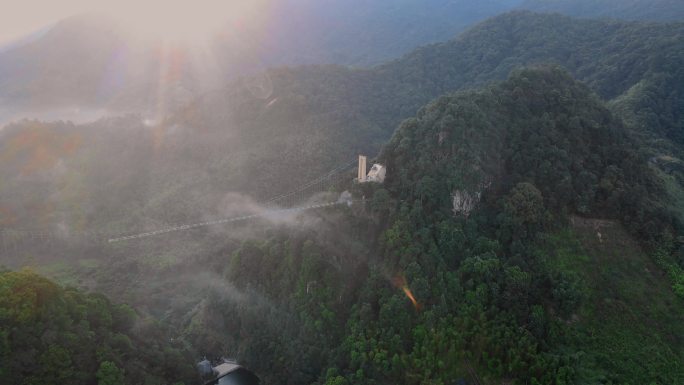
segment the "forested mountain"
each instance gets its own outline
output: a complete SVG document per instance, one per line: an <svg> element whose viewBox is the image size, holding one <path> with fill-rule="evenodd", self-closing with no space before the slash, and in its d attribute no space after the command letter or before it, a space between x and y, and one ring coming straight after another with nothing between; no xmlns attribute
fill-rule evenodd
<svg viewBox="0 0 684 385"><path fill-rule="evenodd" d="M208 93L159 124L146 125L142 116L110 119L83 126L26 122L8 127L0 135L5 147L20 143L21 151L3 151L4 194L17 197L4 204L4 215L15 217L22 207L46 208L36 212L45 223L62 223L68 227L90 225L97 216L97 228L116 221L123 225L176 223L214 212L227 192L244 192L259 200L296 188L302 180L309 180L352 160L357 153L374 154L400 122L434 97L455 90L473 87L504 77L515 67L548 62L560 64L605 99L615 99L615 104L640 132L664 136L679 143L682 124L682 97L684 44L682 24L660 25L622 22L580 21L561 16L516 12L489 20L450 42L424 47L404 58L370 70L354 70L333 66L314 66L274 70L242 80L221 91ZM25 227L29 224L17 217L14 225ZM81 204L78 210L69 209L76 198ZM56 131L62 133L59 140L50 140ZM30 195L22 187L33 184ZM60 176L73 175L67 182Z"/></svg>
<svg viewBox="0 0 684 385"><path fill-rule="evenodd" d="M30 271L24 270L15 272L0 272L0 383L9 385L50 384L164 384L192 383L197 377L192 364L194 357L184 345L169 343L169 331L160 323L152 320L140 318L133 309L125 305L114 305L102 295L86 294L74 289L64 288Z"/></svg>
<svg viewBox="0 0 684 385"><path fill-rule="evenodd" d="M633 20L675 21L684 19L684 4L677 0L527 0L522 3L522 8L539 12L556 12L571 16L580 17L597 18L601 17L606 18Z"/></svg>
<svg viewBox="0 0 684 385"><path fill-rule="evenodd" d="M684 196L681 162L684 24L575 20L564 16L514 12L487 21L448 42L423 47L402 58L371 69L319 66L274 69L237 80L229 87L203 95L156 123L136 114L82 125L22 121L0 130L0 218L3 262L13 267L29 264L62 281L98 290L173 325L180 341L187 341L202 354L236 356L269 383L310 384L459 383L678 383L684 381L682 311L684 251L680 241ZM353 185L351 172L330 194L349 188L359 203L303 215L286 215L239 226L223 225L125 242L106 243L110 237L259 211L259 201L303 185L327 171L352 161L359 152L374 156L389 168L385 185ZM60 236L44 242L37 232L12 230L48 230Z"/></svg>
<svg viewBox="0 0 684 385"><path fill-rule="evenodd" d="M638 142L631 140L622 123L585 88L556 68L520 71L500 86L439 99L402 124L380 157L394 171L384 187L400 202L396 221L387 234L386 258L391 256L401 266L416 257L423 273L429 276L431 263L449 264L460 260L461 282L466 282L461 296L468 307L493 310L491 316L514 319L534 336L547 333L535 346L552 348L555 342L572 345L588 343L585 327L600 317L604 323L618 323L623 315L619 311L588 303L591 285L603 286L579 275L570 255L590 255L598 272L617 268L609 264L635 264L638 272L644 262L637 245L624 260L603 261L600 256L629 238L617 231L615 222L606 221L601 226L573 215L617 219L641 242L651 239L664 246L680 226L663 204L662 184L638 153ZM612 352L604 347L585 350L586 357L556 357L549 362L568 364L567 370L542 369L540 383L595 383L601 377L616 383L653 381L673 384L682 381L682 330L671 316L682 299L674 298L675 286L665 290L663 300L648 306L628 306L639 297L616 287L613 298L630 310L635 320L658 319L655 335L648 328L620 326L623 336L608 331L602 343L617 348ZM488 369L508 377L513 366L498 365L512 360L510 356L497 359L495 351L487 351ZM557 230L565 227L567 215L572 215L570 235L559 243ZM552 318L569 317L571 330L554 329ZM469 217L462 226L450 227L454 214ZM551 298L534 300L536 283ZM500 262L505 273L498 279L491 269ZM536 330L542 312L551 324ZM602 354L623 354L630 349L632 353L619 359L606 357ZM664 354L657 359L647 358L652 348ZM633 284L659 278L646 275L638 278ZM642 347L626 347L634 340L642 341ZM492 261L483 256L489 252L498 256ZM473 212L463 202L470 196ZM432 273L437 274L445 268L437 264ZM466 246L468 238L476 240L471 249ZM493 243L480 238L489 232ZM527 306L528 320L519 311ZM502 344L489 340L492 347L501 348ZM530 282L533 287L521 288L523 282ZM661 310L667 317L652 316ZM482 254L469 261L468 251L473 255ZM610 241L609 249L598 245Z"/></svg>
<svg viewBox="0 0 684 385"><path fill-rule="evenodd" d="M659 25L620 22L580 21L560 16L516 12L492 19L446 43L424 47L401 59L370 70L352 70L336 67L309 67L271 71L257 84L268 83L267 96L251 94L249 82L242 90L236 87L207 95L181 114L180 127L226 131L226 122L233 122L239 132L249 133L254 139L240 133L244 148L258 139L260 147L270 148L266 153L277 154L279 161L269 160L266 164L284 168L275 174L282 175L288 169L308 169L315 175L352 156L356 151L373 152L402 119L409 116L434 97L450 91L482 85L493 80L504 79L515 67L539 63L557 63L568 69L575 77L584 81L605 99L616 98L637 85L657 81L659 95L668 95L669 101L664 107L672 118L658 129L675 133L681 125L681 87L684 77L680 64L684 59L684 28L681 24ZM260 183L272 184L273 179L269 176L260 182L262 175L271 175L269 170L258 172L264 163L253 159L245 163L246 176L237 185L254 185L258 191ZM282 153L298 153L302 158L280 157ZM307 163L307 159L318 159L321 169ZM290 132L298 132L297 140ZM328 164L328 158L337 160Z"/></svg>
<svg viewBox="0 0 684 385"><path fill-rule="evenodd" d="M435 0L368 1L364 0L336 1L284 0L275 2L253 2L249 12L242 12L199 47L181 43L150 40L127 31L120 22L102 15L87 14L63 20L40 36L0 52L0 98L4 105L0 117L3 123L14 117L62 116L76 120L92 119L96 111L100 115L131 111L141 112L155 117L160 104L164 104L164 113L209 90L220 88L235 77L278 65L321 64L331 63L358 66L377 64L402 55L421 45L449 39L476 22L513 8L520 0L453 1Z"/></svg>
<svg viewBox="0 0 684 385"><path fill-rule="evenodd" d="M255 370L265 382L338 384L398 382L509 381L516 383L623 383L631 380L676 383L682 380L681 300L683 275L670 255L677 246L671 242L681 226L669 208L663 185L639 149L641 144L592 92L560 69L553 67L520 71L500 85L440 98L401 125L379 157L391 171L384 186L358 186L354 192L369 198L367 204L287 221L281 225L264 224L207 235L199 242L196 234L144 242L149 246L100 248L114 260L81 267L74 274L98 282L94 285L149 310L160 309L183 330L181 337L207 355L232 354ZM409 290L416 302L414 307L402 290ZM669 279L661 273L670 264ZM634 322L623 321L626 310Z"/></svg>
<svg viewBox="0 0 684 385"><path fill-rule="evenodd" d="M522 182L533 183L546 200L543 205L558 214L587 213L613 218L622 218L626 226L645 239L661 237L672 223L653 201L664 195L661 184L638 154L638 145L630 140L627 130L587 88L575 83L569 76L557 68L517 72L492 96L491 91L439 99L420 111L417 120L409 119L402 124L380 156L382 162L395 171L386 182L387 188L411 194L398 197L404 201L421 200L421 206L439 219L455 210L467 211L469 207L452 207L452 198L461 197L475 201L488 189L510 189ZM420 199L423 189L437 194L442 200L433 202ZM457 132L450 130L451 125L461 127ZM631 204L644 205L639 207L626 207ZM415 186L406 191L402 186ZM525 231L524 226L514 231ZM447 210L438 216L439 210Z"/></svg>
<svg viewBox="0 0 684 385"><path fill-rule="evenodd" d="M241 291L257 290L273 308L245 307L227 298L211 297L206 308L195 315L189 338L220 350L231 346L269 382L333 384L432 383L528 383L532 384L682 382L683 332L681 322L683 293L666 281L641 245L667 245L681 225L663 205L663 187L623 125L590 90L557 67L518 71L502 84L440 98L403 123L378 158L391 170L385 185L360 185L354 193L368 197L367 203L339 211L334 233L327 225L289 229L275 229L245 243L229 255L221 251L208 258L213 266L224 265L224 276ZM222 338L206 333L206 321L218 318L238 333ZM625 322L625 311L634 323ZM632 287L648 290L653 297Z"/></svg>
<svg viewBox="0 0 684 385"><path fill-rule="evenodd" d="M131 110L153 115L160 102L171 109L207 91L224 85L235 77L275 66L310 64L332 64L358 66L376 65L403 55L419 46L450 39L480 21L515 8L593 18L608 17L619 19L675 21L684 18L684 4L674 0L645 1L523 0L450 1L444 0L415 1L411 0L389 1L351 0L343 3L335 1L283 0L276 2L254 2L253 9L243 14L238 23L229 22L199 50L183 44L146 40L127 31L116 21L100 15L89 14L65 19L31 38L7 45L0 53L0 99L5 104L0 112L0 121L5 122L17 117L60 116L81 121L108 114Z"/></svg>

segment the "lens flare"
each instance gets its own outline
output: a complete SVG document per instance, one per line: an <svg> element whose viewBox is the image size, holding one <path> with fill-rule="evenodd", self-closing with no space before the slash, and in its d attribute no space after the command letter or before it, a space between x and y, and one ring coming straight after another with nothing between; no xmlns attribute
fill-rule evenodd
<svg viewBox="0 0 684 385"><path fill-rule="evenodd" d="M412 303L414 307L418 310L420 309L420 305L415 298L410 290L407 286L402 287L402 289Z"/></svg>
<svg viewBox="0 0 684 385"><path fill-rule="evenodd" d="M418 302L408 286L405 279L402 275L397 275L392 281L395 286L403 291L406 296L411 302L416 310L421 310L422 307L420 303Z"/></svg>

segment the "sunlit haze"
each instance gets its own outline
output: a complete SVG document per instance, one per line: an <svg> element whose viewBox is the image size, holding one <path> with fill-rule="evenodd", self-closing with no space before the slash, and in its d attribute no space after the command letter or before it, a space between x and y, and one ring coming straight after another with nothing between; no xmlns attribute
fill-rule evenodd
<svg viewBox="0 0 684 385"><path fill-rule="evenodd" d="M101 13L109 15L121 22L132 32L147 37L159 37L171 40L188 41L196 41L202 39L228 21L239 22L243 16L249 14L253 15L264 2L240 0L234 1L206 0L185 1L177 0L147 0L143 1L129 0L111 1L65 0L61 1L27 0L5 9L0 17L0 43L5 43L41 29L63 18L82 13Z"/></svg>

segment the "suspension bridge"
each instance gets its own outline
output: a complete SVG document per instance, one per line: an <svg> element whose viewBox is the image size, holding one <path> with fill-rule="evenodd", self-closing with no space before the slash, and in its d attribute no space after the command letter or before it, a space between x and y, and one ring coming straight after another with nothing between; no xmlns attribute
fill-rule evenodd
<svg viewBox="0 0 684 385"><path fill-rule="evenodd" d="M135 232L98 230L92 230L70 231L65 229L57 230L26 230L0 229L0 239L3 251L17 250L20 245L25 243L36 244L49 244L53 242L69 240L77 242L90 241L116 243L216 225L227 224L276 216L284 214L331 207L341 205L348 205L354 202L351 198L341 199L336 195L334 200L310 202L311 198L319 194L341 188L350 181L349 172L358 161L356 159L341 165L316 178L311 180L294 190L265 199L257 203L259 209L233 216L184 224L167 225Z"/></svg>

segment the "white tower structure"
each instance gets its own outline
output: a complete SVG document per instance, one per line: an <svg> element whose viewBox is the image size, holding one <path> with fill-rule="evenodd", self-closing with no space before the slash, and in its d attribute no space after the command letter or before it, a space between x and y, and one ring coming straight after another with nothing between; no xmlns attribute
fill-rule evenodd
<svg viewBox="0 0 684 385"><path fill-rule="evenodd" d="M358 166L358 175L357 179L359 183L362 183L366 181L367 159L367 157L363 155L359 155Z"/></svg>

